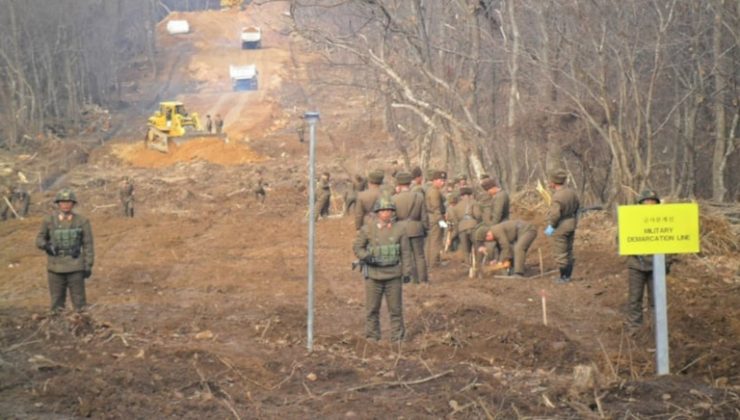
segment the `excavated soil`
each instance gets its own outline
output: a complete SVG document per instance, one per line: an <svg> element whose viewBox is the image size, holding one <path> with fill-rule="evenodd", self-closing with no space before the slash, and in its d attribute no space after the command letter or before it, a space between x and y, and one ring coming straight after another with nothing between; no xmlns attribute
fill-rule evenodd
<svg viewBox="0 0 740 420"><path fill-rule="evenodd" d="M305 74L315 60L299 37L289 37L286 3L272 3L239 11L178 14L190 20L194 33L178 38L159 33L161 69L156 78L140 75L141 92L173 94L181 86L191 90L175 95L200 113L225 114L229 145L215 139L193 140L165 154L144 149L140 136L120 136L71 164L50 151L22 161L2 155L29 174L58 172L48 185L75 187L80 199L78 211L90 217L95 235L96 265L87 287L90 312L49 318L44 256L32 243L43 216L49 209L53 191L34 191L30 217L0 224L0 413L3 418L508 418L738 418L740 414L740 303L737 253L680 256L668 279L671 375L655 378L653 333L649 325L630 337L622 327L627 288L625 262L617 256L614 220L603 212L588 213L581 221L577 235L575 281L557 286L550 275L526 280L467 277L467 268L453 258L448 265L432 272L430 286L407 285L403 290L408 340L395 347L388 342L388 314L382 314L383 342L364 341L364 285L359 273L351 271L353 220L339 216L341 182L336 182L333 216L318 223L316 237L314 352L306 352L307 302L306 145L295 136L297 116L309 107L320 106L318 171L328 170L340 181L398 158L378 121L368 121L362 99L347 92L313 90ZM231 93L222 66L254 59L266 79L257 92ZM539 234L529 253L526 270L532 276L555 267L546 238ZM136 185L136 218L121 218L116 184L122 175L132 176ZM235 39L239 27L259 21L265 35L265 50L241 51ZM544 207L529 195L515 196L514 216L543 226ZM264 204L252 194L257 171L269 186ZM114 121L130 125L133 114L114 115ZM543 321L543 295L547 306L547 326Z"/></svg>

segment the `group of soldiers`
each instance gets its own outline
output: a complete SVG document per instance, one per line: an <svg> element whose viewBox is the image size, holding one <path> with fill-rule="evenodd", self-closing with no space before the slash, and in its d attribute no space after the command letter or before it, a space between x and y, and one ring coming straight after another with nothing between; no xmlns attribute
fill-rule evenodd
<svg viewBox="0 0 740 420"><path fill-rule="evenodd" d="M23 185L17 183L16 185L4 187L0 194L0 220L6 220L10 218L23 218L27 216L30 205L30 195Z"/></svg>
<svg viewBox="0 0 740 420"><path fill-rule="evenodd" d="M220 114L216 114L214 119L212 119L209 113L206 117L206 133L214 133L214 128L216 134L221 134L223 130L224 121Z"/></svg>
<svg viewBox="0 0 740 420"><path fill-rule="evenodd" d="M391 322L391 340L402 340L404 335L401 284L406 283L429 283L429 271L446 264L442 255L454 248L470 268L471 275L481 269L492 271L504 270L511 278L524 278L527 252L537 235L537 229L530 222L510 219L510 197L497 181L486 175L481 176L478 186L472 187L465 176L458 176L450 183L444 170L430 170L425 181L420 168L416 167L410 172L398 172L394 175L395 186L384 182L386 174L382 171L369 172L366 180L359 176L353 177L352 188L345 196L345 214L354 208L356 233L353 249L366 281L366 337L375 341L380 338L379 314L382 298L386 296ZM567 186L567 172L560 170L549 175L549 186L554 192L547 213L547 226L542 232L551 238L553 253L559 269L558 284L571 282L574 264L573 244L580 202L575 191Z"/></svg>
<svg viewBox="0 0 740 420"><path fill-rule="evenodd" d="M345 194L344 215L353 214L357 235L353 243L353 249L365 279L366 301L366 337L370 340L380 340L379 311L384 296L390 314L392 342L403 340L405 333L402 298L403 283L429 284L429 271L446 263L440 256L457 242L457 252L472 269L503 270L512 278L524 278L527 253L537 234L537 228L529 222L510 218L510 197L498 182L483 174L476 188L470 187L465 176L458 176L450 183L444 170L430 170L425 181L420 168L416 167L410 172L396 172L393 183L385 181L385 172L378 170L370 172L366 178L358 175L352 179L352 186ZM56 211L44 218L35 244L48 254L47 269L52 312L63 310L68 289L75 309L81 311L86 307L85 280L91 276L94 259L93 235L89 220L73 211L78 199L73 191L65 188L55 196ZM548 185L553 191L543 233L551 239L552 252L559 269L556 283L570 283L574 267L573 246L580 205L576 192L567 186L567 173L561 170L550 174ZM642 324L644 289L650 291L652 272L651 256L633 256L628 258L629 286L627 325L634 328ZM124 217L134 217L134 186L130 177L123 177L118 188ZM328 214L331 191L329 173L320 176L316 215L322 217ZM638 199L638 204L660 204L657 193L647 190ZM257 198L264 199L264 191L254 191Z"/></svg>

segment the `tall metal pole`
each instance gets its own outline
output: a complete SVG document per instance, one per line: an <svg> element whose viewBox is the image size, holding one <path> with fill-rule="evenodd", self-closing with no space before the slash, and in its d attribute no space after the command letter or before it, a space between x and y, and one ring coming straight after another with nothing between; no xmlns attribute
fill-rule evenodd
<svg viewBox="0 0 740 420"><path fill-rule="evenodd" d="M308 233L308 288L307 309L307 350L312 353L313 343L314 300L314 253L315 231L315 190L316 186L315 171L315 146L316 140L315 132L316 124L319 119L319 112L305 112L304 117L305 121L309 124L310 130L309 163L309 217L308 224L309 228Z"/></svg>
<svg viewBox="0 0 740 420"><path fill-rule="evenodd" d="M653 287L654 303L655 323L656 345L656 363L658 375L664 375L669 373L669 355L668 332L667 307L666 275L665 270L665 254L655 254L653 258Z"/></svg>

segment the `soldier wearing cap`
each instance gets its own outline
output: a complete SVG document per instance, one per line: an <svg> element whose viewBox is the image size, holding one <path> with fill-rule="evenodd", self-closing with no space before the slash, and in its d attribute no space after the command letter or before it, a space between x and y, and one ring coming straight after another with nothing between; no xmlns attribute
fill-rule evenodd
<svg viewBox="0 0 740 420"><path fill-rule="evenodd" d="M412 174L405 172L400 172L396 174L396 194L392 198L396 208L396 218L398 222L404 224L411 248L412 260L412 279L415 284L422 283L428 283L428 277L425 254L424 253L424 241L426 233L429 227L426 206L424 197L422 193L410 190L410 185L413 181Z"/></svg>
<svg viewBox="0 0 740 420"><path fill-rule="evenodd" d="M536 230L533 225L524 221L516 220L509 220L496 225L483 225L476 230L475 235L475 239L478 252L487 255L492 258L493 255L498 254L499 258L498 266L494 264L496 268L511 268L513 265L513 275L517 277L524 277L524 267L528 250L536 237ZM493 258L490 263L494 263Z"/></svg>
<svg viewBox="0 0 740 420"><path fill-rule="evenodd" d="M319 179L317 189L317 194L315 206L315 215L316 219L328 217L330 208L331 197L330 174L329 172L324 172Z"/></svg>
<svg viewBox="0 0 740 420"><path fill-rule="evenodd" d="M446 209L442 193L447 177L446 172L439 170L435 170L431 172L431 183L425 196L428 218L429 229L426 246L427 250L427 260L431 266L437 266L440 262L440 254L443 248L443 227L439 222L445 222Z"/></svg>
<svg viewBox="0 0 740 420"><path fill-rule="evenodd" d="M463 258L466 259L470 254L472 244L474 229L481 221L481 213L480 206L472 196L472 188L464 186L459 189L460 198L459 202L452 207L448 213L448 222L454 231L451 236L457 236L459 243L459 249Z"/></svg>
<svg viewBox="0 0 740 420"><path fill-rule="evenodd" d="M500 187L500 183L490 178L488 178L481 182L481 187L485 192L481 202L482 222L486 224L493 225L500 223L509 219L509 213L510 201L508 193Z"/></svg>
<svg viewBox="0 0 740 420"><path fill-rule="evenodd" d="M648 291L648 301L651 308L653 305L653 292L652 288L653 266L653 255L632 255L627 257L628 277L628 303L626 325L632 331L636 330L643 324L643 301L645 287ZM643 190L638 199L638 204L643 205L653 205L660 204L661 200L656 192L652 190ZM670 271L671 258L666 254L666 272Z"/></svg>
<svg viewBox="0 0 740 420"><path fill-rule="evenodd" d="M366 265L366 278L365 282L366 298L366 338L377 341L381 337L379 313L384 294L390 316L392 341L399 341L404 338L405 332L403 316L402 285L410 281L412 267L410 243L404 225L393 221L395 206L390 197L381 197L374 206L377 217L361 227L353 244L353 250L358 259Z"/></svg>
<svg viewBox="0 0 740 420"><path fill-rule="evenodd" d="M544 231L545 235L552 238L553 255L559 267L560 276L557 280L558 283L566 283L570 281L574 265L573 247L577 220L577 216L580 204L577 194L574 190L566 186L567 174L564 170L557 170L550 175L548 186L555 191L552 197L551 204L547 212L546 218L548 225Z"/></svg>
<svg viewBox="0 0 740 420"><path fill-rule="evenodd" d="M21 184L17 184L13 190L12 199L12 203L19 217L23 218L27 216L30 205L30 195L26 189Z"/></svg>
<svg viewBox="0 0 740 420"><path fill-rule="evenodd" d="M366 182L364 177L358 174L354 176L351 180L349 187L344 193L343 198L344 203L343 210L343 216L355 211L358 193L362 191L366 188Z"/></svg>
<svg viewBox="0 0 740 420"><path fill-rule="evenodd" d="M128 176L124 176L120 184L119 189L119 198L121 202L124 217L134 217L134 195L135 195L133 182L131 180Z"/></svg>
<svg viewBox="0 0 740 420"><path fill-rule="evenodd" d="M51 299L51 312L55 313L62 310L65 305L67 288L69 289L73 306L78 312L84 310L86 305L85 280L91 276L94 259L93 234L88 219L72 211L77 201L76 195L72 190L65 188L58 192L54 201L59 209L44 219L36 239L37 248L44 250L48 256L47 260L48 282Z"/></svg>
<svg viewBox="0 0 740 420"><path fill-rule="evenodd" d="M424 190L423 175L422 169L418 166L412 168L411 175L413 179L411 186L412 191L421 193L423 197L426 191Z"/></svg>
<svg viewBox="0 0 740 420"><path fill-rule="evenodd" d="M383 183L384 177L384 172L381 170L376 170L369 173L367 178L368 184L368 188L358 194L355 215L355 226L357 230L360 230L363 225L367 223L375 217L373 210L375 203L381 195L380 187Z"/></svg>

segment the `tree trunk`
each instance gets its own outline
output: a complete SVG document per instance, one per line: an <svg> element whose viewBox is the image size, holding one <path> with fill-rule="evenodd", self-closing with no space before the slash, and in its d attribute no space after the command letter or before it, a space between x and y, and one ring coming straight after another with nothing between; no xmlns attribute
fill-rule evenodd
<svg viewBox="0 0 740 420"><path fill-rule="evenodd" d="M724 201L726 193L723 168L727 146L725 105L723 100L726 95L727 83L726 79L727 75L727 59L723 54L722 18L723 0L718 0L714 2L714 19L712 47L714 62L715 97L713 106L715 131L714 136L715 140L712 163L712 197L714 201L720 202Z"/></svg>

